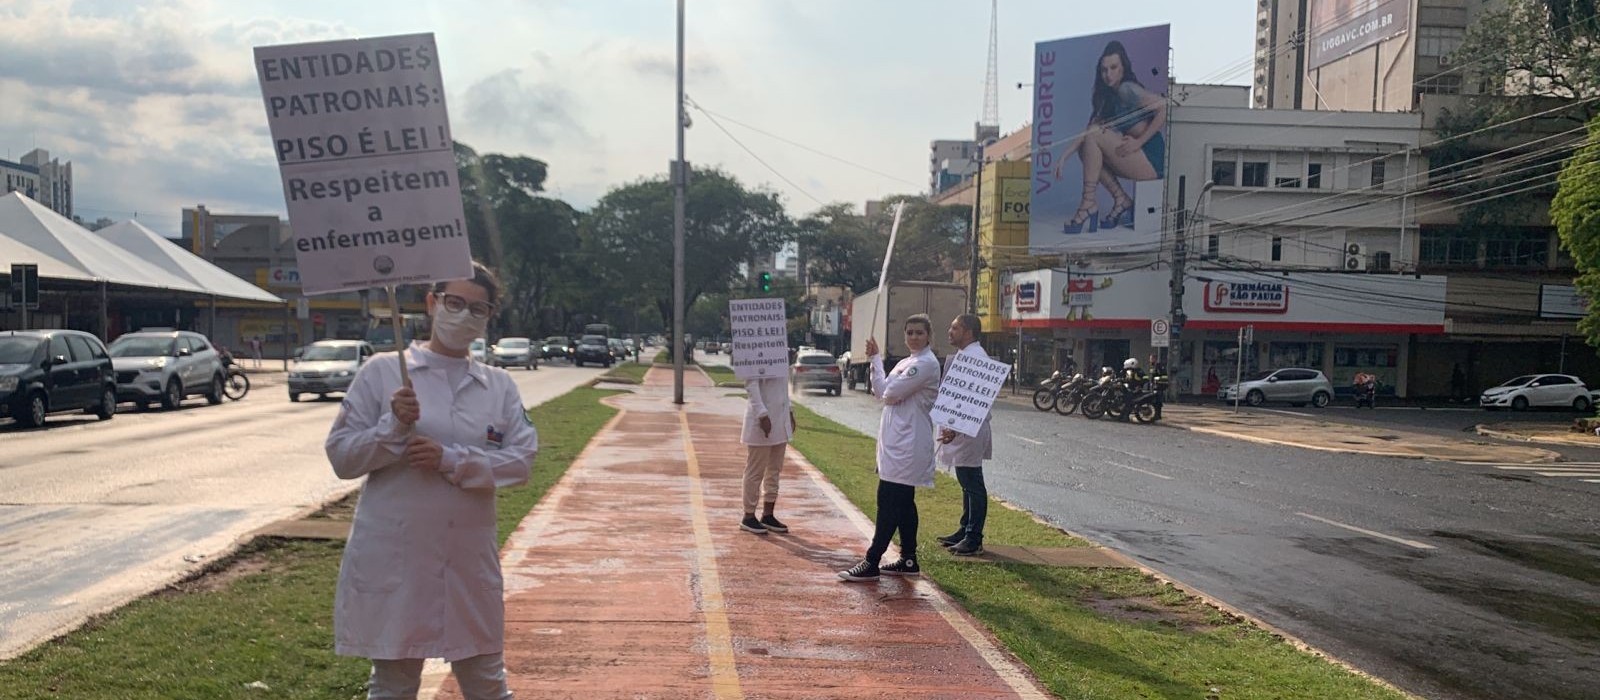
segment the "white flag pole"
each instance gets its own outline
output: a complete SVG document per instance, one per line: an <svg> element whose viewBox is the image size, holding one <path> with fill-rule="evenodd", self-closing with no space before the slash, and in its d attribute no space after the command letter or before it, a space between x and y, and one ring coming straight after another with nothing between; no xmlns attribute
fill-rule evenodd
<svg viewBox="0 0 1600 700"><path fill-rule="evenodd" d="M886 283L898 230L900 225L904 206L904 202L898 202L895 207L895 213L887 247L880 273L877 296L874 302L872 321L869 327L869 334L877 328L876 323L879 307L887 303L886 291L884 287Z"/></svg>

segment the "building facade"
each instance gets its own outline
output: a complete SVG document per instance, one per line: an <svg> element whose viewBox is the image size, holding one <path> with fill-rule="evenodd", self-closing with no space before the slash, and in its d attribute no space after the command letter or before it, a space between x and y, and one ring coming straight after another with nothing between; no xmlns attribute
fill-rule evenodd
<svg viewBox="0 0 1600 700"><path fill-rule="evenodd" d="M73 200L74 196L71 163L50 158L47 150L35 149L25 154L17 163L0 159L0 178L3 178L5 189L0 194L19 192L69 219L73 218Z"/></svg>

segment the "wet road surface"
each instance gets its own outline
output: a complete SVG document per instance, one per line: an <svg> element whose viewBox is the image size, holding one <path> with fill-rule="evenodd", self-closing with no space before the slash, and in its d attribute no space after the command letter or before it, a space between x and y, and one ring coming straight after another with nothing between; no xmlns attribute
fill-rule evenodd
<svg viewBox="0 0 1600 700"><path fill-rule="evenodd" d="M1248 443L1169 428L1064 417L1002 403L995 418L995 459L984 469L991 493L1061 526L1112 547L1406 689L1430 698L1574 700L1593 698L1600 685L1600 486L1564 472L1334 454ZM799 401L828 417L872 435L878 409L864 393L850 392L838 398L809 393Z"/></svg>

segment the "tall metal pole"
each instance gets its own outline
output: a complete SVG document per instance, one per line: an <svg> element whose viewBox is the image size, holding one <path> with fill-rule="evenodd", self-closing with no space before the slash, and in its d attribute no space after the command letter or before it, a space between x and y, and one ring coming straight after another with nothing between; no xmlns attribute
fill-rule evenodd
<svg viewBox="0 0 1600 700"><path fill-rule="evenodd" d="M676 158L673 176L674 192L674 239L673 318L674 404L684 404L684 379L686 351L684 345L685 297L685 218L687 167L685 162L684 87L684 30L685 0L677 0L677 46L676 99L674 113L677 142Z"/></svg>
<svg viewBox="0 0 1600 700"><path fill-rule="evenodd" d="M978 172L975 185L975 197L972 220L972 230L970 251L967 313L978 314L977 302L980 253L980 240L981 214L983 207L983 181L985 165L984 144L980 143L978 147ZM992 219L999 214L991 209L991 229L999 223Z"/></svg>
<svg viewBox="0 0 1600 700"><path fill-rule="evenodd" d="M1177 210L1174 221L1175 225L1171 265L1169 324L1169 347L1164 351L1168 376L1173 379L1170 384L1174 399L1181 394L1181 382L1177 380L1179 376L1179 366L1182 355L1181 334L1185 321L1183 308L1184 278L1187 259L1187 229L1186 176L1178 175Z"/></svg>

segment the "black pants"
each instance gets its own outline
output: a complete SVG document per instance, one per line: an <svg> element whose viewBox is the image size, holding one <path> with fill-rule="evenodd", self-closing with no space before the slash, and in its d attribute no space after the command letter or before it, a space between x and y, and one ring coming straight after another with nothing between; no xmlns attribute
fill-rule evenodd
<svg viewBox="0 0 1600 700"><path fill-rule="evenodd" d="M982 543L987 511L987 493L981 467L955 467L955 472L963 493L963 511L960 523L960 530L966 538L978 544Z"/></svg>
<svg viewBox="0 0 1600 700"><path fill-rule="evenodd" d="M918 515L915 500L915 487L886 481L879 479L877 494L877 512L875 532L871 545L866 554L866 561L878 563L886 551L896 531L900 533L900 546L902 558L915 559L918 522Z"/></svg>

